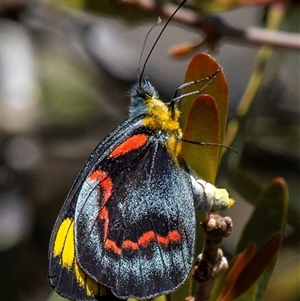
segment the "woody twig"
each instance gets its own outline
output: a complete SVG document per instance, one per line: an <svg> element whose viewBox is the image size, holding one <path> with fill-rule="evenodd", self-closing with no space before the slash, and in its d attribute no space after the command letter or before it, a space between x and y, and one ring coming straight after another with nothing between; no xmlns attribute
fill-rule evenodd
<svg viewBox="0 0 300 301"><path fill-rule="evenodd" d="M206 220L202 222L202 226L207 236L204 249L202 253L198 257L194 266L192 273L194 278L198 284L198 285L194 301L204 301L209 300L210 295L213 284L216 278L220 273L228 268L227 260L223 255L223 251L219 248L223 238L229 236L231 232L232 228L232 221L230 217L222 217L218 215L214 214L209 214Z"/></svg>
<svg viewBox="0 0 300 301"><path fill-rule="evenodd" d="M228 25L220 16L201 16L196 12L191 9L186 8L182 8L174 17L173 20L190 28L193 30L200 30L205 35L204 40L207 40L207 44L214 44L223 39L255 45L266 45L278 48L300 51L299 33L282 32L256 27L250 27L245 29L241 29ZM150 14L156 13L163 17L169 18L178 5L167 3L162 4L151 0L147 1L143 0L137 0L133 1L123 0L123 2L135 6L142 11L146 11ZM280 5L285 6L284 1ZM272 1L268 0L270 5Z"/></svg>

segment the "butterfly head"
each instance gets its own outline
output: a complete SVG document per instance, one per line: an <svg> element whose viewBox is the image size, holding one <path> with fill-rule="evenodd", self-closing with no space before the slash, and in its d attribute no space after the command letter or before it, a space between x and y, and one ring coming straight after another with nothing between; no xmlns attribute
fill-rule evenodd
<svg viewBox="0 0 300 301"><path fill-rule="evenodd" d="M130 95L131 99L130 100L129 117L134 118L140 115L146 114L149 110L148 103L151 99L159 100L159 95L155 88L153 86L149 81L149 80L145 78L145 79L140 82L138 82L132 87Z"/></svg>

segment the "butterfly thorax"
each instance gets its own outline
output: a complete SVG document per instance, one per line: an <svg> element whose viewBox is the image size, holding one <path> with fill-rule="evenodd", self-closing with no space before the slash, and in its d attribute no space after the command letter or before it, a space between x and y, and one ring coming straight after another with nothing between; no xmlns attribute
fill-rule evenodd
<svg viewBox="0 0 300 301"><path fill-rule="evenodd" d="M133 86L131 93L130 118L134 118L139 116L143 116L142 121L145 126L163 140L164 145L168 148L169 153L173 155L174 159L178 157L181 149L179 139L182 134L179 122L180 112L177 107L172 107L172 108L159 99L158 93L148 80L144 80L144 81Z"/></svg>

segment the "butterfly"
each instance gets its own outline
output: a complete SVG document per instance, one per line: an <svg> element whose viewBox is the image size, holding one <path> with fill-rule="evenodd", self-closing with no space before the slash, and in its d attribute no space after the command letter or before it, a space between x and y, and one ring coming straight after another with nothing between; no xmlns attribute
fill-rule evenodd
<svg viewBox="0 0 300 301"><path fill-rule="evenodd" d="M185 162L181 151L182 143L189 143L182 140L182 131L180 125L180 112L178 108L178 100L185 96L175 97L168 103L164 103L159 97L158 93L146 77L143 81L141 75L132 89L129 110L129 118L102 140L88 158L75 181L58 216L50 239L49 254L49 283L61 295L72 300L115 300L133 297L139 299L150 299L159 295L171 293L179 287L188 277L193 263L195 239L195 209L214 210L225 209L233 204L228 197L220 199L215 186L195 177ZM211 77L197 81L212 81L221 70L217 70Z"/></svg>
<svg viewBox="0 0 300 301"><path fill-rule="evenodd" d="M212 207L214 202L214 186L202 180L197 181L191 173L181 154L182 134L179 122L180 112L173 100L167 105L160 100L157 92L149 81L146 79L133 87L131 93L130 118L108 135L96 148L87 160L74 183L55 224L50 243L49 253L50 267L49 277L51 285L61 294L69 299L80 300L96 300L99 296L108 294L105 287L110 288L115 296L121 299L133 298L147 299L176 290L186 279L191 269L194 253L195 231L195 215L194 208Z"/></svg>

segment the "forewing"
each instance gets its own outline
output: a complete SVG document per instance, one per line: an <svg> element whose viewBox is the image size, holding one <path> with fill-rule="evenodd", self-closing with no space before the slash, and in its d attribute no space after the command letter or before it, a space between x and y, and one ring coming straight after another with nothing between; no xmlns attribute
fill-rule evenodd
<svg viewBox="0 0 300 301"><path fill-rule="evenodd" d="M88 176L93 168L100 166L103 160L111 151L120 140L130 136L132 130L141 125L138 119L137 122L128 121L121 125L101 142L93 152L84 165L79 175L76 179L71 189L60 213L57 219L51 236L49 250L49 281L52 287L61 295L71 300L98 300L100 296L109 296L111 301L114 297L110 293L110 291L87 275L78 264L75 247L75 225L77 222L75 219L75 209L77 205L78 195L85 180ZM101 297L101 300L105 300L105 297Z"/></svg>
<svg viewBox="0 0 300 301"><path fill-rule="evenodd" d="M50 283L59 294L71 300L99 300L98 297L109 295L109 290L97 283L84 272L77 262L75 254L74 235L74 218L70 217L66 217L59 226L55 238L54 247L51 253L49 279Z"/></svg>

